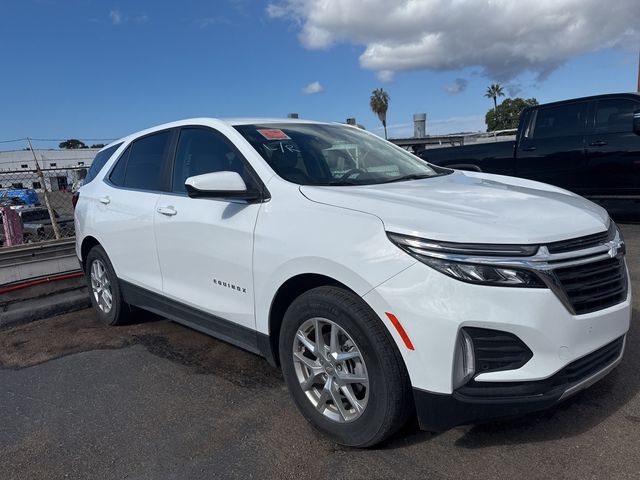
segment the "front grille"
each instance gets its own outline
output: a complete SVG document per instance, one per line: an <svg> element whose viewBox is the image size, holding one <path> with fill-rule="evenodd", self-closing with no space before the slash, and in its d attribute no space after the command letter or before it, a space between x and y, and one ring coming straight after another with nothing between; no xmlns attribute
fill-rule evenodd
<svg viewBox="0 0 640 480"><path fill-rule="evenodd" d="M594 234L567 240L559 241L547 244L547 248L551 254L568 252L575 250L586 249L600 245L606 242L615 235L615 227L612 221L609 231L606 231Z"/></svg>
<svg viewBox="0 0 640 480"><path fill-rule="evenodd" d="M476 382L474 379L455 392L465 396L485 399L490 398L501 398L535 396L561 391L586 379L610 365L620 356L624 343L624 335L595 351L571 363L549 378L537 381L513 382Z"/></svg>
<svg viewBox="0 0 640 480"><path fill-rule="evenodd" d="M471 338L473 343L476 373L516 369L520 368L530 360L533 355L530 349L516 336L510 333L502 331L471 327L465 327L464 329Z"/></svg>
<svg viewBox="0 0 640 480"><path fill-rule="evenodd" d="M576 314L586 314L618 304L626 299L627 292L626 271L623 257L618 257L554 270L555 275L561 284Z"/></svg>

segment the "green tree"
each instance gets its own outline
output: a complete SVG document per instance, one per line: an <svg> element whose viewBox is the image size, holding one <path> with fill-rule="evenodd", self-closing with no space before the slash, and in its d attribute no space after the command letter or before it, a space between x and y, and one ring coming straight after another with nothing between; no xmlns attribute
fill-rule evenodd
<svg viewBox="0 0 640 480"><path fill-rule="evenodd" d="M106 145L102 143L96 143L98 144L93 144L89 147L92 148L102 148Z"/></svg>
<svg viewBox="0 0 640 480"><path fill-rule="evenodd" d="M75 139L69 139L65 141L60 143L59 146L60 149L81 149L88 148L86 144L83 142L79 140Z"/></svg>
<svg viewBox="0 0 640 480"><path fill-rule="evenodd" d="M385 139L387 138L387 131L386 116L388 108L390 98L387 92L382 88L378 88L372 91L370 102L370 106L372 110L378 117L382 124L384 129Z"/></svg>
<svg viewBox="0 0 640 480"><path fill-rule="evenodd" d="M517 128L520 115L525 108L539 104L535 98L524 99L522 98L515 98L513 99L507 99L493 109L491 109L486 113L485 120L488 132L497 130L501 130Z"/></svg>
<svg viewBox="0 0 640 480"><path fill-rule="evenodd" d="M488 87L486 92L484 96L488 98L492 98L494 103L494 109L498 108L497 107L497 98L501 96L505 96L501 85L499 84L493 84Z"/></svg>

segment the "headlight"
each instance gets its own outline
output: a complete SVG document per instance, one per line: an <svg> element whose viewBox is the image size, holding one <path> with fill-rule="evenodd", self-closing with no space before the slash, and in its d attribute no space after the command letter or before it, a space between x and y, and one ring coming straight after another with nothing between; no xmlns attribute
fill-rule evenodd
<svg viewBox="0 0 640 480"><path fill-rule="evenodd" d="M547 286L535 272L516 268L474 263L473 256L488 256L495 257L497 262L501 257L517 257L534 255L537 250L538 246L524 245L480 245L443 243L420 239L394 233L387 233L392 242L417 259L440 272L453 278L469 283L497 286L540 288Z"/></svg>
<svg viewBox="0 0 640 480"><path fill-rule="evenodd" d="M511 268L505 268L486 265L479 265L449 261L445 261L438 259L426 257L419 259L433 268L449 276L465 282L497 286L534 287L545 287L544 283L540 280L538 276L528 271Z"/></svg>

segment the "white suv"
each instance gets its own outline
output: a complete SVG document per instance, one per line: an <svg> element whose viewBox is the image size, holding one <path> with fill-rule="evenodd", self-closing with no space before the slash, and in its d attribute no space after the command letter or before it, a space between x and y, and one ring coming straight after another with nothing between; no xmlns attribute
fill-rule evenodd
<svg viewBox="0 0 640 480"><path fill-rule="evenodd" d="M400 148L360 129L344 125L288 120L196 118L159 126L119 140L99 152L79 193L76 208L77 253L86 272L96 310L105 324L123 324L132 314L131 306L141 307L261 355L281 367L293 400L306 419L336 442L353 446L371 446L393 433L415 412L421 428L438 431L460 424L516 415L549 407L600 379L620 362L630 319L630 290L621 234L602 208L568 191L528 180L445 169L430 165Z"/></svg>

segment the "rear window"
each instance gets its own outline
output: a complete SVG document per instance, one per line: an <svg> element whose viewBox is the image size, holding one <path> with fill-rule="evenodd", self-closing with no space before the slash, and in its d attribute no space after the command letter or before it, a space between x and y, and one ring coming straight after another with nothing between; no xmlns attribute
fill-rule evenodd
<svg viewBox="0 0 640 480"><path fill-rule="evenodd" d="M598 133L612 133L633 132L633 117L634 111L640 106L631 100L625 99L598 100L596 112L595 128Z"/></svg>
<svg viewBox="0 0 640 480"><path fill-rule="evenodd" d="M123 143L118 144L103 150L98 153L94 159L90 168L84 180L84 184L87 184L93 180L111 157L115 152Z"/></svg>
<svg viewBox="0 0 640 480"><path fill-rule="evenodd" d="M162 165L166 150L168 146L170 135L170 131L165 131L157 134L150 135L136 141L132 145L127 164L124 182L124 186L128 188L144 190L161 190Z"/></svg>
<svg viewBox="0 0 640 480"><path fill-rule="evenodd" d="M142 190L158 191L162 190L162 178L163 162L167 152L171 132L168 130L143 137L131 143L119 158L110 175L109 180L115 185L133 189Z"/></svg>

